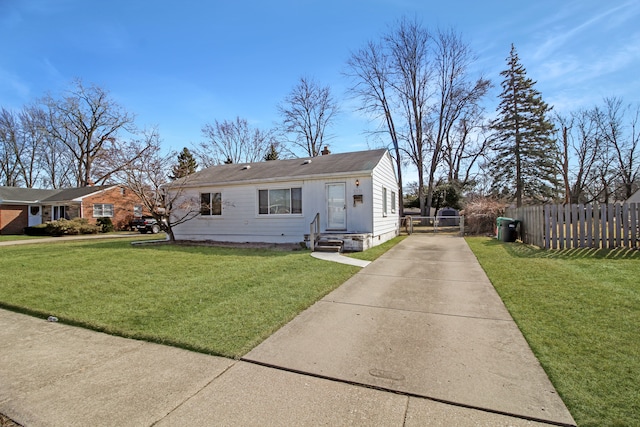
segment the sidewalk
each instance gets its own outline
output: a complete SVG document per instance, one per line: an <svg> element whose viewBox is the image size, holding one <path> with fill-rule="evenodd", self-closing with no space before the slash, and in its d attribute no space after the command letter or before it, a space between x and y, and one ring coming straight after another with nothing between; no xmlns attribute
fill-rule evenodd
<svg viewBox="0 0 640 427"><path fill-rule="evenodd" d="M262 425L517 426L576 425L463 239L449 236L412 235L263 342L240 361L214 357L165 346L120 338L0 310L0 412L27 426L113 425L158 426Z"/></svg>

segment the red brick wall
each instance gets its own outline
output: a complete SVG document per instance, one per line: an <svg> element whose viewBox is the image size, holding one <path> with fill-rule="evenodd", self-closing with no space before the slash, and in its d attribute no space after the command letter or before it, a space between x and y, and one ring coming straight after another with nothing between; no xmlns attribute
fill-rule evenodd
<svg viewBox="0 0 640 427"><path fill-rule="evenodd" d="M114 204L114 214L111 219L116 230L124 230L128 229L129 223L133 218L134 206L142 204L139 198L134 195L131 191L123 187L115 187L111 189L83 199L82 206L83 217L87 219L92 223L96 223L97 219L93 214L93 204Z"/></svg>
<svg viewBox="0 0 640 427"><path fill-rule="evenodd" d="M0 234L23 234L24 228L28 226L28 206L24 205L2 205L0 208Z"/></svg>

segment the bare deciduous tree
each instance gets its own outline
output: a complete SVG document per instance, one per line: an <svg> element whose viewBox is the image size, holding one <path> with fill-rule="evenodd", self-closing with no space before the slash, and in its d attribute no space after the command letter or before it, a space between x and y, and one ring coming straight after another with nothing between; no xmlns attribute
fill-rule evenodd
<svg viewBox="0 0 640 427"><path fill-rule="evenodd" d="M353 53L347 63L349 70L346 74L353 79L355 83L349 90L352 95L360 99L362 104L359 110L371 115L383 123L382 127L389 136L394 149L396 168L399 186L398 210L401 217L403 216L403 198L402 157L399 142L400 138L397 131L394 110L391 103L393 96L389 84L392 72L389 58L381 44L370 42L365 47Z"/></svg>
<svg viewBox="0 0 640 427"><path fill-rule="evenodd" d="M614 171L614 191L616 200L626 200L637 190L640 173L640 132L638 128L640 116L640 106L624 105L622 99L614 97L605 99L603 109L595 108L594 113L598 128L611 156L612 164Z"/></svg>
<svg viewBox="0 0 640 427"><path fill-rule="evenodd" d="M474 81L469 74L469 67L476 59L470 48L462 39L460 35L451 30L447 31L438 31L433 40L433 72L434 102L426 119L428 123L425 127L431 131L427 136L430 159L427 165L428 177L426 203L427 211L431 208L437 169L448 155L453 167L457 162L450 154L456 154L459 158L476 159L481 155L486 143L475 146L481 150L471 153L466 152L468 132L472 130L469 126L470 122L477 121L481 118L480 100L486 95L492 83L481 77ZM453 176L451 170L446 175ZM465 137L456 141L456 137Z"/></svg>
<svg viewBox="0 0 640 427"><path fill-rule="evenodd" d="M416 167L418 174L418 194L422 214L426 214L430 207L438 168L443 165L449 169L445 176L459 176L464 164L468 172L483 154L486 144L469 142L478 140L475 135L476 124L482 116L478 101L486 94L490 84L486 79L471 80L469 67L475 59L467 45L452 31L445 32L441 31L433 35L417 21L403 19L377 43L369 42L366 47L352 54L348 62L349 70L348 74L356 82L349 91L363 102L361 109L384 123L395 149L399 180L402 186L401 168L407 158ZM425 171L430 184L425 186Z"/></svg>
<svg viewBox="0 0 640 427"><path fill-rule="evenodd" d="M134 132L133 117L108 96L108 92L96 85L87 87L79 80L75 80L72 86L60 100L48 95L42 101L47 111L48 129L52 138L58 141L66 147L73 156L75 177L77 186L84 186L94 183L104 183L117 171L109 171L104 168L96 176L96 163L105 158L103 154L107 151L117 150L119 137L122 132Z"/></svg>
<svg viewBox="0 0 640 427"><path fill-rule="evenodd" d="M392 74L392 79L389 83L396 93L396 101L400 108L400 113L405 124L402 130L402 138L405 142L405 151L418 170L418 195L420 202L420 210L423 215L428 215L424 192L424 162L426 138L425 121L429 107L430 89L429 85L432 71L429 61L429 46L431 35L419 22L402 19L397 28L383 38L388 47L391 60Z"/></svg>
<svg viewBox="0 0 640 427"><path fill-rule="evenodd" d="M3 108L0 112L0 177L4 185L9 186L18 186L20 177L19 156L21 148L20 137L20 130L18 120L13 112Z"/></svg>
<svg viewBox="0 0 640 427"><path fill-rule="evenodd" d="M480 162L486 159L486 155L489 144L489 138L487 135L487 127L483 115L479 112L474 110L460 118L453 128L451 133L447 135L443 150L443 161L447 174L447 179L449 183L458 183L461 189L468 188L477 184L478 178L480 171L478 168Z"/></svg>
<svg viewBox="0 0 640 427"><path fill-rule="evenodd" d="M47 138L44 112L38 108L34 106L23 108L19 115L22 134L23 148L18 158L22 175L23 182L27 188L34 188L40 181L42 170L41 166L42 160L42 154Z"/></svg>
<svg viewBox="0 0 640 427"><path fill-rule="evenodd" d="M293 135L292 144L304 150L305 155L313 157L318 156L327 136L325 131L333 122L338 111L338 106L332 96L329 86L323 87L312 79L303 77L279 106L278 110L282 118L282 128L285 133Z"/></svg>
<svg viewBox="0 0 640 427"><path fill-rule="evenodd" d="M278 147L278 143L275 138L273 129L265 131L249 126L248 120L238 117L233 121L226 121L220 122L215 120L213 124L206 124L202 129L202 134L207 140L199 145L195 152L201 165L205 167L221 164L225 162L238 163L248 163L262 161L272 146Z"/></svg>
<svg viewBox="0 0 640 427"><path fill-rule="evenodd" d="M153 216L168 235L171 241L176 241L172 228L194 218L200 213L200 201L196 198L187 196L185 190L189 177L176 181L169 186L168 178L176 153L162 154L159 135L155 129L144 133L141 141L137 141L132 145L148 147L137 156L134 161L128 163L126 167L121 169L118 173L121 178L126 184L127 188L131 191L142 201L144 209Z"/></svg>
<svg viewBox="0 0 640 427"><path fill-rule="evenodd" d="M556 114L555 119L558 135L556 139L559 145L558 150L560 154L559 168L565 193L564 202L574 204L592 202L597 196L593 190L598 186L595 181L598 156L602 148L602 141L594 119L593 112L588 110L580 110L572 113L567 118Z"/></svg>

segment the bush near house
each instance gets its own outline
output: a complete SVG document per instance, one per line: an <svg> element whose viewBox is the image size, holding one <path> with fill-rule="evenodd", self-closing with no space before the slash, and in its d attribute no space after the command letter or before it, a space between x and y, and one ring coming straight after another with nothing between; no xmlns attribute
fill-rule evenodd
<svg viewBox="0 0 640 427"><path fill-rule="evenodd" d="M55 221L48 222L47 227L51 235L55 236L58 235L67 235L90 234L97 234L100 230L100 226L96 225L90 224L87 219L81 218L76 218L71 220L62 219Z"/></svg>
<svg viewBox="0 0 640 427"><path fill-rule="evenodd" d="M25 234L33 236L57 236L68 235L91 234L97 234L104 228L100 225L94 225L89 223L87 219L81 218L76 218L71 220L62 219L41 224L36 226L26 227L24 231Z"/></svg>
<svg viewBox="0 0 640 427"><path fill-rule="evenodd" d="M488 197L478 197L469 201L465 204L464 211L460 212L465 216L465 224L468 234L473 235L492 235L495 233L496 221L498 217L503 216L505 209L506 203L500 200Z"/></svg>
<svg viewBox="0 0 640 427"><path fill-rule="evenodd" d="M47 228L47 224L43 223L38 225L25 227L24 230L24 234L30 236L48 236L50 235Z"/></svg>
<svg viewBox="0 0 640 427"><path fill-rule="evenodd" d="M102 233L106 233L115 231L115 228L111 218L107 217L102 217L97 219L96 224L100 229Z"/></svg>

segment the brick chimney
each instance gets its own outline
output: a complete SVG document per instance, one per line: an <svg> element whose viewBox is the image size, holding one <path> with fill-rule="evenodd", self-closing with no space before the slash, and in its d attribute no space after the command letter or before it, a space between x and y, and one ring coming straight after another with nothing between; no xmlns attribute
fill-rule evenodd
<svg viewBox="0 0 640 427"><path fill-rule="evenodd" d="M327 155L331 153L328 148L328 146L325 146L323 150L321 152L322 155Z"/></svg>

